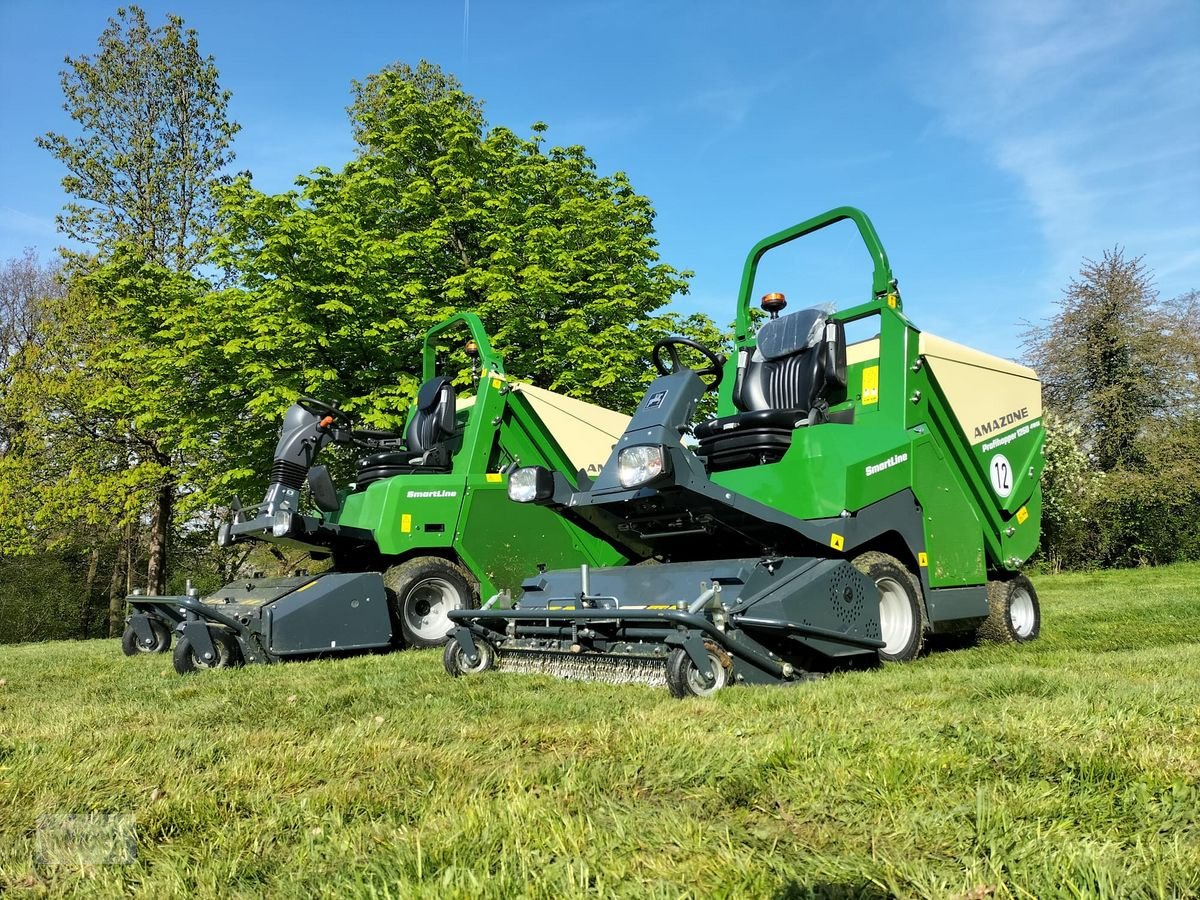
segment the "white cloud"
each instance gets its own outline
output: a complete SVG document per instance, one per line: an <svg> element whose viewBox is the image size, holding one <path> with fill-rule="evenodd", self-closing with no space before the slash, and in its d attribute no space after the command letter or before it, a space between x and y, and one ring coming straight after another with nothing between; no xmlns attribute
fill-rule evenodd
<svg viewBox="0 0 1200 900"><path fill-rule="evenodd" d="M51 218L36 216L8 206L0 206L0 231L25 236L52 236L56 234L56 222Z"/></svg>
<svg viewBox="0 0 1200 900"><path fill-rule="evenodd" d="M944 125L954 133L980 143L994 164L1015 178L1031 204L1048 252L1042 290L1051 297L1078 268L1082 257L1095 257L1114 244L1123 244L1130 254L1144 254L1167 295L1200 285L1196 227L1200 220L1200 59L1193 38L1200 23L1200 8L1190 0L1155 0L1134 4L1118 0L1012 0L983 4L958 4L948 7L951 29L920 78L922 94L940 111Z"/></svg>

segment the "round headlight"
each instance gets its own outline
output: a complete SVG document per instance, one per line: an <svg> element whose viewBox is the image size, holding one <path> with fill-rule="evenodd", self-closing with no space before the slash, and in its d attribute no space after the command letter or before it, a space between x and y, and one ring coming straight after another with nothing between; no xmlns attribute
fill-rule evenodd
<svg viewBox="0 0 1200 900"><path fill-rule="evenodd" d="M630 488L650 481L662 474L665 467L663 446L642 446L624 447L618 455L618 480L623 487Z"/></svg>

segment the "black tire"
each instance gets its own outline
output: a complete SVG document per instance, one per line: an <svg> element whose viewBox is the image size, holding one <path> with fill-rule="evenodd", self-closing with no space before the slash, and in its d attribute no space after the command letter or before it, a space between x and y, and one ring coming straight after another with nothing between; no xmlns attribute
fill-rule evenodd
<svg viewBox="0 0 1200 900"><path fill-rule="evenodd" d="M671 695L678 699L689 697L710 697L733 681L733 666L730 656L711 641L706 641L704 645L716 677L712 685L706 685L699 671L684 648L677 648L668 655L666 663L666 682Z"/></svg>
<svg viewBox="0 0 1200 900"><path fill-rule="evenodd" d="M446 642L443 657L444 668L449 675L456 678L461 676L478 674L490 670L495 664L495 650L489 642L477 637L473 639L480 660L474 665L470 664L464 651L458 641L452 638Z"/></svg>
<svg viewBox="0 0 1200 900"><path fill-rule="evenodd" d="M876 551L861 553L852 562L855 567L874 581L880 592L880 616L881 638L887 646L879 651L880 659L886 661L908 661L918 656L924 647L926 632L926 617L919 580L901 561L891 555Z"/></svg>
<svg viewBox="0 0 1200 900"><path fill-rule="evenodd" d="M449 610L477 608L478 597L466 574L458 565L439 557L418 557L391 567L384 574L384 582L387 589L395 620L405 643L409 647L423 648L443 645L454 624L446 617Z"/></svg>
<svg viewBox="0 0 1200 900"><path fill-rule="evenodd" d="M156 619L148 618L147 620L153 633L152 643L148 645L139 640L137 633L131 624L127 625L122 635L121 643L124 655L129 656L164 653L170 649L171 643L171 632L165 624Z"/></svg>
<svg viewBox="0 0 1200 900"><path fill-rule="evenodd" d="M1036 591L1028 578L1021 573L1009 579L989 581L987 585L989 616L977 631L979 640L997 643L1025 643L1036 639L1040 633L1040 605Z"/></svg>
<svg viewBox="0 0 1200 900"><path fill-rule="evenodd" d="M227 668L242 665L241 655L235 638L225 631L210 628L210 636L216 655L215 660L207 661L199 658L186 634L179 638L173 656L173 665L178 674L188 674L198 670Z"/></svg>

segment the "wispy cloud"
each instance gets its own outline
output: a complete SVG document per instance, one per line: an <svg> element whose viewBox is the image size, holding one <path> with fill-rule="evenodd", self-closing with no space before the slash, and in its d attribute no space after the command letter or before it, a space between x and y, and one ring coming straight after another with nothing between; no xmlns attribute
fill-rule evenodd
<svg viewBox="0 0 1200 900"><path fill-rule="evenodd" d="M757 106L765 101L781 84L783 78L777 77L772 79L755 81L733 81L719 82L699 89L682 99L679 108L690 117L704 123L704 130L707 136L696 149L698 153L707 150L729 135L739 131L754 113Z"/></svg>
<svg viewBox="0 0 1200 900"><path fill-rule="evenodd" d="M1193 39L1200 24L1200 9L1190 0L1148 0L1135 4L1117 0L1008 0L1001 2L951 5L948 41L933 54L920 79L922 94L940 111L944 125L954 133L980 143L996 165L1013 176L1025 192L1041 230L1049 257L1044 286L1049 297L1075 272L1083 256L1094 257L1115 244L1124 244L1130 253L1145 254L1166 294L1200 286L1196 227L1200 219L1200 58Z"/></svg>
<svg viewBox="0 0 1200 900"><path fill-rule="evenodd" d="M61 239L56 230L56 224L53 218L33 215L9 206L0 206L0 256L5 258L15 256L23 248L29 246L49 249Z"/></svg>

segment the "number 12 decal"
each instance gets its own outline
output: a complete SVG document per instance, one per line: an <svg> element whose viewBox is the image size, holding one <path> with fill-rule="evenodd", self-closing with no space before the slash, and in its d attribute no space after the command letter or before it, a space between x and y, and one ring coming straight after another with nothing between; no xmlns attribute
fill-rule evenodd
<svg viewBox="0 0 1200 900"><path fill-rule="evenodd" d="M999 497L1006 498L1012 493L1013 483L1012 468L1006 457L1002 454L995 454L990 461L990 476L993 489Z"/></svg>

